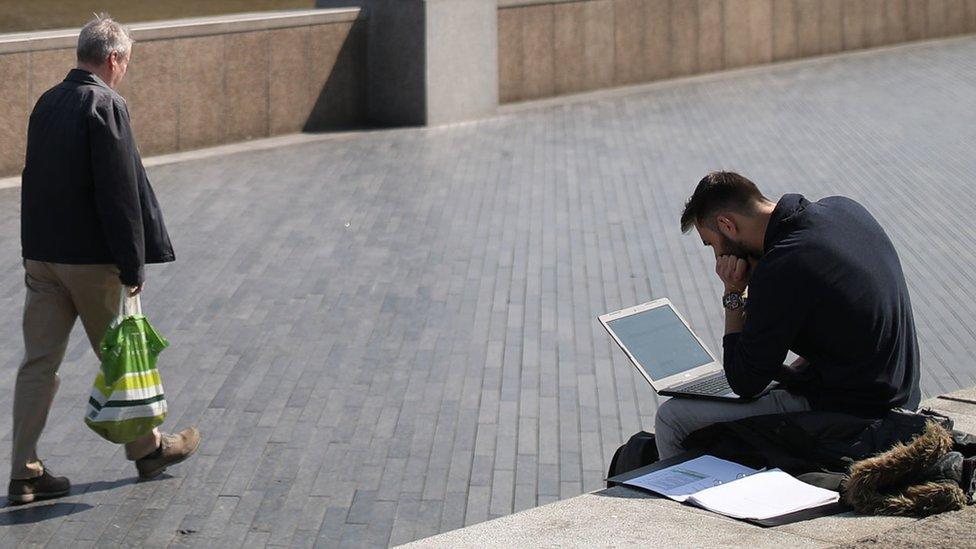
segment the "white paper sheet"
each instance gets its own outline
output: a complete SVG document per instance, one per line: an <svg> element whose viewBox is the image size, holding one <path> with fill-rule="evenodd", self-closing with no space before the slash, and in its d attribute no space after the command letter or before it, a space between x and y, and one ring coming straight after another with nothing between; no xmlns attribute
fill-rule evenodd
<svg viewBox="0 0 976 549"><path fill-rule="evenodd" d="M773 469L759 472L738 480L703 490L688 498L689 502L709 510L731 517L743 519L765 519L779 516L804 509L815 507L838 501L839 493L807 484L778 469Z"/></svg>
<svg viewBox="0 0 976 549"><path fill-rule="evenodd" d="M756 472L756 470L733 462L706 455L623 482L626 484L650 490L680 502L686 501L688 497L700 491L739 479Z"/></svg>

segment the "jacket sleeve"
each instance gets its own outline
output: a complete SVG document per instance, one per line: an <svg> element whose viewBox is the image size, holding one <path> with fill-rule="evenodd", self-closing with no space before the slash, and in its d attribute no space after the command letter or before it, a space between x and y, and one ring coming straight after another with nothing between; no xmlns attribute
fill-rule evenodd
<svg viewBox="0 0 976 549"><path fill-rule="evenodd" d="M724 367L729 384L735 393L744 397L754 396L762 391L779 373L790 347L808 315L811 301L808 285L803 282L803 273L798 269L791 269L787 272L774 268L763 272L761 278L750 283L745 322L742 332L727 334L723 339Z"/></svg>
<svg viewBox="0 0 976 549"><path fill-rule="evenodd" d="M120 281L127 286L136 286L143 283L145 256L144 232L138 185L137 158L134 138L132 134L127 110L122 103L113 98L98 103L89 119L90 152L94 186L95 204L110 251L116 264L120 268Z"/></svg>

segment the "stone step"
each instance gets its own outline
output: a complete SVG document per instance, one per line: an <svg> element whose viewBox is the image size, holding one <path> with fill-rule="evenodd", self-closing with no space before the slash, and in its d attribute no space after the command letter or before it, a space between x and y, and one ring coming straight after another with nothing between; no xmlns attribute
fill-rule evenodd
<svg viewBox="0 0 976 549"><path fill-rule="evenodd" d="M548 547L628 547L633 546L692 547L827 547L857 543L861 540L886 539L911 540L923 545L938 533L953 530L945 521L961 524L973 515L967 511L921 520L908 517L863 516L847 513L771 528L764 528L624 487L616 487L594 492L424 539L402 546L419 548ZM976 432L976 387L925 400L921 405L950 416L960 431ZM931 521L939 521L940 527L934 528Z"/></svg>

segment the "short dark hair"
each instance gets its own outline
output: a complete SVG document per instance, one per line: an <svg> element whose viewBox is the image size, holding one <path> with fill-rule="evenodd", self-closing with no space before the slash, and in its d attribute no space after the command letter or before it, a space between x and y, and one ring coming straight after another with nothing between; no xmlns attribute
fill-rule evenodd
<svg viewBox="0 0 976 549"><path fill-rule="evenodd" d="M706 221L711 225L710 218L722 211L731 211L745 215L749 215L756 211L756 204L768 200L759 190L754 183L747 178L735 172L719 171L710 173L700 180L693 194L686 203L680 220L682 232L688 232L694 224Z"/></svg>

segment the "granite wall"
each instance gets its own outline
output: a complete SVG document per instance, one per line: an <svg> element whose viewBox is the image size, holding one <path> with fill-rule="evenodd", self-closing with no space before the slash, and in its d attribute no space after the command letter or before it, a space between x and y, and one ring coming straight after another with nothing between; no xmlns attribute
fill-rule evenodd
<svg viewBox="0 0 976 549"><path fill-rule="evenodd" d="M366 39L364 15L359 8L294 11L192 19L132 25L131 29L136 40L128 72L119 91L127 100L137 140L144 156L173 152L280 134L360 125L365 121L366 74ZM38 96L62 80L75 63L76 30L0 35L0 95L0 111L0 176L17 174L23 167L28 116Z"/></svg>
<svg viewBox="0 0 976 549"><path fill-rule="evenodd" d="M519 101L772 62L911 41L976 32L976 0L503 0L499 0L498 28L499 92L501 103Z"/></svg>

